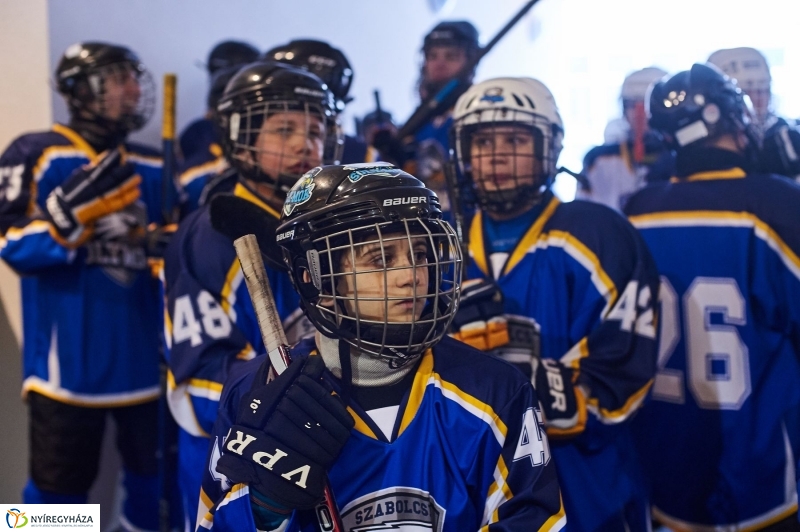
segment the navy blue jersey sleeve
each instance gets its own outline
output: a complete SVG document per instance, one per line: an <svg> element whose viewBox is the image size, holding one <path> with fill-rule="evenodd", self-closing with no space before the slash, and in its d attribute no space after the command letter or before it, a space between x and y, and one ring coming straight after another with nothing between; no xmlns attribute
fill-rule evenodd
<svg viewBox="0 0 800 532"><path fill-rule="evenodd" d="M31 273L43 268L70 263L76 255L51 236L51 223L43 216L44 200L48 194L68 176L75 167L89 162L89 154L75 148L62 136L52 132L25 135L16 139L0 157L0 230L3 236L0 246L0 255L12 268L21 273Z"/></svg>
<svg viewBox="0 0 800 532"><path fill-rule="evenodd" d="M587 412L607 426L626 421L642 403L652 383L656 369L656 309L658 293L658 274L653 260L642 238L622 216L604 206L582 202L566 205L552 220L553 227L559 225L558 217L570 220L562 225L573 236L574 256L582 259L584 272L572 280L570 336L574 342L568 352L561 357L559 362L574 369L573 381L580 406L579 416L586 418ZM558 429L550 428L553 435L569 435L574 429L569 429L563 434ZM556 236L560 229L546 230L550 236Z"/></svg>

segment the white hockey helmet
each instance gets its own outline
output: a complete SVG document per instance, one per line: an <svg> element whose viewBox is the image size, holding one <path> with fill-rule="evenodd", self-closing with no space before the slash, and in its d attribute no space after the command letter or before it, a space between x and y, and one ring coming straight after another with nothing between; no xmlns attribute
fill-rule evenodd
<svg viewBox="0 0 800 532"><path fill-rule="evenodd" d="M771 85L771 76L768 64L763 54L754 48L745 47L717 50L710 55L707 61L717 67L724 73L735 80L740 88L746 92L757 90L769 90Z"/></svg>
<svg viewBox="0 0 800 532"><path fill-rule="evenodd" d="M662 69L657 67L648 67L635 71L626 76L621 87L620 100L637 100L644 101L646 97L649 86L666 76L668 73Z"/></svg>
<svg viewBox="0 0 800 532"><path fill-rule="evenodd" d="M456 104L453 115L454 121L453 132L457 163L462 174L474 185L470 155L472 133L479 129L509 125L529 127L536 141L534 156L541 161L542 175L535 177L533 187L519 187L505 197L499 197L481 191L480 187L474 188L481 206L489 210L509 211L533 198L539 197L551 185L556 173L557 163L562 147L564 128L554 97L548 88L538 80L522 77L502 77L488 80L474 85L460 97Z"/></svg>

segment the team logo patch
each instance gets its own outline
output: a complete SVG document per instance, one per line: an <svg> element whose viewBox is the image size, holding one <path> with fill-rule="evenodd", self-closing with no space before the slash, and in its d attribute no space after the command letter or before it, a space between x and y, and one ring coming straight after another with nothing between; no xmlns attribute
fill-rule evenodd
<svg viewBox="0 0 800 532"><path fill-rule="evenodd" d="M353 501L342 509L341 516L345 530L360 531L392 531L396 532L411 531L443 531L445 511L428 492L410 487L392 487L365 495Z"/></svg>
<svg viewBox="0 0 800 532"><path fill-rule="evenodd" d="M383 162L379 162L375 163L357 163L348 165L343 168L346 171L351 171L347 178L353 183L355 183L365 176L372 175L386 177L391 177L397 175L400 171L393 166L392 164Z"/></svg>
<svg viewBox="0 0 800 532"><path fill-rule="evenodd" d="M306 203L311 199L313 190L315 186L313 179L322 169L321 167L317 167L302 175L288 193L284 206L284 212L286 216L291 215L297 206Z"/></svg>
<svg viewBox="0 0 800 532"><path fill-rule="evenodd" d="M501 87L494 87L486 90L480 101L487 101L491 103L496 103L504 101L503 90Z"/></svg>

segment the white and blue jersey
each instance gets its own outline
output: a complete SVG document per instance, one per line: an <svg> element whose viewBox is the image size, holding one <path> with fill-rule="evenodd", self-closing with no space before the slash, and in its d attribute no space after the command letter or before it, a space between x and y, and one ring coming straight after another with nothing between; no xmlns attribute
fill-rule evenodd
<svg viewBox="0 0 800 532"><path fill-rule="evenodd" d="M653 387L653 399L639 417L644 459L652 479L653 515L675 529L710 530L755 530L786 518L797 512L796 465L799 438L798 425L800 330L800 186L773 175L747 175L730 154L731 167L697 173L647 188L632 197L625 210L649 246L661 273L659 370Z"/></svg>
<svg viewBox="0 0 800 532"><path fill-rule="evenodd" d="M507 531L561 530L566 522L558 484L533 387L513 366L477 351L448 337L424 354L414 374L413 384L400 405L391 442L357 403L350 401L348 408L356 423L349 439L328 476L346 530L433 530L444 532L472 530ZM230 485L215 469L229 427L233 425L241 397L250 389L262 363L261 357L242 367L225 386L203 485L204 503L210 508L198 528L213 531L256 531L250 504L249 490L247 484ZM286 530L318 530L314 517L295 512ZM315 353L314 341L308 338L291 350L294 360ZM337 391L340 383L327 371L322 377Z"/></svg>
<svg viewBox="0 0 800 532"><path fill-rule="evenodd" d="M646 530L649 526L645 485L628 423L644 402L656 371L655 307L659 280L654 263L641 238L624 217L605 206L582 201L563 203L547 192L537 210L520 216L521 223L507 222L500 229L480 211L473 218L469 237L470 259L468 279L494 278L504 295L504 313L534 319L540 328L540 357L555 360L572 370L573 379L565 393L574 393L578 409L576 421L568 426L548 425L554 459L563 494L570 530Z"/></svg>
<svg viewBox="0 0 800 532"><path fill-rule="evenodd" d="M88 407L109 407L130 405L157 399L159 391L159 308L158 281L151 276L143 245L133 240L105 237L99 229L103 221L122 221L133 232L142 232L149 223L161 223L162 161L158 153L136 145L125 145L126 157L141 178L141 198L121 211L100 220L94 238L75 250L64 247L51 234L51 224L43 214L46 197L77 169L98 159L98 154L79 134L64 125L54 125L51 131L24 135L16 139L0 157L0 257L21 275L23 318L23 393L34 391L61 402Z"/></svg>

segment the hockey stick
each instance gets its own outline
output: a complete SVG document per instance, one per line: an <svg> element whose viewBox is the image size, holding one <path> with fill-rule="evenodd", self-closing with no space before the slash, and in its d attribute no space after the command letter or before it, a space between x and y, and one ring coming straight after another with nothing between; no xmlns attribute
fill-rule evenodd
<svg viewBox="0 0 800 532"><path fill-rule="evenodd" d="M176 89L177 79L175 74L164 74L162 138L163 159L162 176L162 214L165 224L176 222L177 194L175 182L175 150L174 145L176 134Z"/></svg>
<svg viewBox="0 0 800 532"><path fill-rule="evenodd" d="M539 0L529 0L501 30L496 34L492 40L479 50L476 56L466 64L458 76L443 87L439 92L422 102L398 131L396 137L401 140L417 133L422 126L429 121L431 117L435 116L454 106L459 97L471 86L469 79L471 74L481 60L506 34Z"/></svg>
<svg viewBox="0 0 800 532"><path fill-rule="evenodd" d="M257 238L250 234L236 239L234 245L242 270L245 282L252 301L260 331L272 366L268 380L270 381L285 370L291 361L286 337L282 327L267 276ZM342 522L329 484L327 480L324 489L324 501L315 509L320 529L324 532L344 532Z"/></svg>

